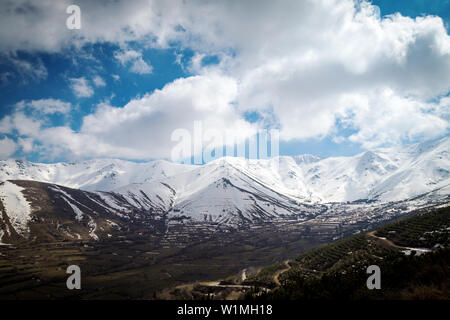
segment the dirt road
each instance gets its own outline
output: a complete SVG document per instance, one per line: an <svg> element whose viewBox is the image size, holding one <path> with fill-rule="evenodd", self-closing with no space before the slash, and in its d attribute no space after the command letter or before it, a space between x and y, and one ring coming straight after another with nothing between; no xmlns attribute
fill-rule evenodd
<svg viewBox="0 0 450 320"><path fill-rule="evenodd" d="M279 270L275 273L273 277L273 281L279 286L280 284L279 279L278 279L281 274L289 270L290 270L291 266L289 264L289 260L285 260L283 263L285 264L286 268Z"/></svg>

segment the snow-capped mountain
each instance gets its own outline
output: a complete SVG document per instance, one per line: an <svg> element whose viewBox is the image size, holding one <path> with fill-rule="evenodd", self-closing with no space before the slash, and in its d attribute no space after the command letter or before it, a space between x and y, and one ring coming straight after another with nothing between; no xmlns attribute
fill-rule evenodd
<svg viewBox="0 0 450 320"><path fill-rule="evenodd" d="M446 137L440 140L397 148L388 148L369 151L353 157L328 158L315 163L311 166L307 166L306 177L308 183L322 199L322 201L354 201L360 199L376 200L385 202L403 200L450 185L450 155L450 138Z"/></svg>
<svg viewBox="0 0 450 320"><path fill-rule="evenodd" d="M150 212L179 221L187 219L234 225L288 217L307 219L323 211L326 203L369 202L383 203L406 200L430 193L446 198L450 192L450 136L435 141L394 148L387 148L368 151L352 157L332 157L323 159L311 155L289 156L260 160L225 157L200 166L177 164L162 160L145 163L103 159L72 163L42 164L16 160L0 161L0 199L7 214L18 232L25 230L34 210L29 204L32 191L6 180L30 180L45 183L38 190L46 190L47 195L64 201L59 206L73 212L74 217L90 216L84 223L94 223L96 212L103 211L105 215L111 214L128 219L135 213L143 214ZM82 201L70 197L71 189L80 189ZM63 192L58 185L70 188Z"/></svg>
<svg viewBox="0 0 450 320"><path fill-rule="evenodd" d="M228 157L216 160L202 166L176 164L162 160L145 163L138 163L120 160L102 159L71 163L41 164L18 160L0 161L0 181L11 180L31 180L57 184L89 191L109 191L132 192L138 183L158 195L160 187L163 197L165 190L159 184L167 185L175 191L177 200L186 198L222 179L227 179L239 176L243 179L253 179L255 186L259 185L300 201L315 202L337 202L354 201L360 199L372 199L387 201L406 199L444 186L450 183L450 138L446 137L440 140L397 148L378 149L350 157L332 157L323 159L310 155L303 155L291 157L280 157L268 160L252 160Z"/></svg>
<svg viewBox="0 0 450 320"><path fill-rule="evenodd" d="M71 163L61 163L49 164L35 163L19 160L10 160L0 161L0 181L11 180L31 180L57 184L69 187L92 191L92 190L109 191L122 186L134 183L140 183L162 178L166 178L178 173L194 168L194 166L183 165L177 164L162 160L153 161L148 163L138 163L114 159L100 159L87 161Z"/></svg>

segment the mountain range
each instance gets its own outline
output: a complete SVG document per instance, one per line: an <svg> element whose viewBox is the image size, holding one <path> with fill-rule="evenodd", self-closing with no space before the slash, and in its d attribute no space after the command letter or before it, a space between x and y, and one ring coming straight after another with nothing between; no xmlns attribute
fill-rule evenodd
<svg viewBox="0 0 450 320"><path fill-rule="evenodd" d="M365 152L355 156L320 158L312 155L282 156L270 159L248 159L229 157L218 159L203 165L178 164L163 160L141 163L112 159L99 159L79 162L46 164L17 160L0 160L0 207L2 214L0 221L0 242L10 242L21 238L42 239L64 238L71 239L97 238L112 236L115 229L133 231L136 226L133 222L152 221L147 226L149 231L154 230L158 220L166 227L169 221L194 221L233 226L261 221L292 218L303 220L311 219L330 210L331 204L362 204L360 210L373 206L421 199L432 194L434 198L448 203L450 187L450 136L438 140L399 147L383 148Z"/></svg>

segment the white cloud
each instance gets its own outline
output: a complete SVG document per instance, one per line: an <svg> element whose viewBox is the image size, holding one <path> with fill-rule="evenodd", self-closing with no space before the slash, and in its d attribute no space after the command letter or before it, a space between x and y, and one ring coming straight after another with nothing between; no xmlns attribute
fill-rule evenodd
<svg viewBox="0 0 450 320"><path fill-rule="evenodd" d="M139 74L151 74L153 70L152 66L143 60L142 52L140 52L133 50L117 50L114 55L117 60L123 65L131 64L130 71Z"/></svg>
<svg viewBox="0 0 450 320"><path fill-rule="evenodd" d="M34 142L32 138L19 138L18 141L18 145L22 148L23 152L28 153L33 151L34 146Z"/></svg>
<svg viewBox="0 0 450 320"><path fill-rule="evenodd" d="M450 90L450 38L441 18L433 16L410 18L398 14L380 18L376 6L351 0L233 1L125 1L103 2L80 1L84 26L77 34L56 26L64 26L66 2L40 1L32 4L24 0L2 5L0 26L16 25L15 29L0 27L0 50L58 51L70 45L81 46L86 43L109 41L128 49L130 40L143 48L165 48L175 43L182 48L191 48L195 53L188 69L198 77L177 80L161 90L132 101L122 108L103 106L86 118L79 134L66 128L54 128L61 136L49 136L49 141L67 138L60 146L78 155L127 154L131 157L161 156L167 154L167 146L152 141L163 141L173 127L189 127L196 118L224 127L247 126L240 116L241 112L256 111L262 114L265 121L281 127L281 140L306 139L336 135L339 142L345 139L370 147L386 144L394 144L416 139L428 139L448 132L450 103L443 98ZM153 70L144 60L140 50L122 49L115 53L115 58L132 72L149 73ZM91 96L94 92L84 78L78 78L71 84L78 96ZM335 123L340 122L356 131L347 137L342 137ZM219 64L203 66L203 58L212 55L219 57ZM209 109L227 105L221 119ZM99 148L82 148L84 139L88 139ZM0 127L9 127L6 120ZM225 94L231 87L233 94Z"/></svg>
<svg viewBox="0 0 450 320"><path fill-rule="evenodd" d="M171 139L172 131L178 128L184 128L192 131L194 121L201 121L203 125L203 130L214 129L224 132L228 130L241 132L245 135L252 131L252 126L243 120L235 114L232 103L237 93L237 84L232 78L216 75L210 75L179 79L152 93L131 101L121 109L107 105L100 105L95 113L85 117L80 133L89 137L93 137L105 148L104 155L111 154L122 157L133 158L168 157L173 146Z"/></svg>
<svg viewBox="0 0 450 320"><path fill-rule="evenodd" d="M17 150L16 143L12 140L7 137L0 139L0 159L5 159L9 157Z"/></svg>
<svg viewBox="0 0 450 320"><path fill-rule="evenodd" d="M61 101L61 100L49 98L50 99L31 100L27 101L23 100L17 103L16 106L18 110L22 110L27 107L31 108L44 114L48 114L61 113L65 114L70 112L72 107L70 103Z"/></svg>
<svg viewBox="0 0 450 320"><path fill-rule="evenodd" d="M0 52L0 65L7 65L8 67L12 67L12 71L6 71L1 73L0 78L1 83L8 84L11 80L15 78L24 83L26 83L30 80L35 81L39 81L47 78L48 74L48 70L47 69L40 58L26 60L18 57L18 55L14 53L4 53Z"/></svg>
<svg viewBox="0 0 450 320"><path fill-rule="evenodd" d="M19 136L29 136L33 137L38 136L42 124L42 120L35 119L26 115L20 111L16 111L14 114L6 116L0 120L0 134L13 134L16 130Z"/></svg>
<svg viewBox="0 0 450 320"><path fill-rule="evenodd" d="M140 59L135 60L132 64L130 71L138 74L151 74L153 70L152 66L148 65L142 58L138 58Z"/></svg>
<svg viewBox="0 0 450 320"><path fill-rule="evenodd" d="M0 133L11 133L13 128L12 120L10 115L8 115L4 117L0 120Z"/></svg>
<svg viewBox="0 0 450 320"><path fill-rule="evenodd" d="M114 57L123 65L126 65L128 62L133 61L137 59L142 57L142 53L138 52L134 50L119 50L114 53Z"/></svg>
<svg viewBox="0 0 450 320"><path fill-rule="evenodd" d="M91 86L89 85L88 80L83 77L79 78L71 78L69 79L70 83L70 85L75 95L79 98L93 96L94 92Z"/></svg>
<svg viewBox="0 0 450 320"><path fill-rule="evenodd" d="M426 140L442 135L450 129L449 122L439 116L435 109L439 107L437 103L423 103L410 98L398 96L390 89L385 89L377 93L364 95L360 94L355 94L344 97L338 102L343 104L347 108L348 114L342 117L342 121L358 131L347 138L351 141L360 143L366 148L370 149L378 146L382 144L399 144L403 141ZM353 108L348 108L348 106L353 106Z"/></svg>
<svg viewBox="0 0 450 320"><path fill-rule="evenodd" d="M179 128L186 129L193 132L193 125L195 121L200 121L203 125L203 131L216 130L224 134L229 133L233 135L239 134L244 137L254 134L256 128L239 117L235 112L233 102L237 94L237 83L232 78L216 74L207 76L196 76L177 80L161 89L131 101L123 107L114 107L107 104L100 104L96 112L84 117L81 129L77 132L67 127L43 127L42 122L18 112L8 119L8 124L4 127L17 131L21 137L32 139L41 143L46 155L55 156L62 155L75 158L98 157L117 157L133 159L168 158L175 143L171 141L172 132Z"/></svg>
<svg viewBox="0 0 450 320"><path fill-rule="evenodd" d="M361 131L360 136L351 138L365 146L374 146L386 143L399 143L420 136L428 138L444 134L448 131L447 120L440 118L433 108L419 108L418 105L435 105L426 103L431 99L450 92L450 39L440 17L421 17L413 19L395 15L381 20L372 6L363 3L361 10L356 10L351 1L319 1L315 3L304 1L298 6L306 6L303 10L291 8L292 15L297 15L297 19L281 13L287 8L280 6L274 7L271 13L270 28L264 26L264 19L244 19L234 27L226 23L220 30L226 34L218 39L228 38L240 45L239 55L227 64L231 74L240 80L240 94L237 100L241 110L256 110L270 117L275 116L281 128L281 138L285 140L323 137L336 131L336 121L347 112L352 111L355 116L345 121L353 122L353 127ZM367 114L379 114L383 123L389 123L391 135L367 134L367 130L375 129L371 121L361 122ZM366 110L355 104L349 104L345 97L356 94L367 98ZM392 93L384 97L382 102L376 96L386 88ZM250 40L245 43L239 34L234 34L232 30L248 30L241 34ZM415 134L410 127L409 119L416 119ZM385 104L383 115L379 113L381 103ZM397 117L398 113L407 114L411 117ZM252 26L246 25L244 21L251 21Z"/></svg>
<svg viewBox="0 0 450 320"><path fill-rule="evenodd" d="M11 119L12 129L16 130L19 136L38 137L43 121L42 120L27 116L24 112L16 112Z"/></svg>
<svg viewBox="0 0 450 320"><path fill-rule="evenodd" d="M106 84L104 80L99 76L98 75L96 76L92 79L96 87L101 87L106 86Z"/></svg>
<svg viewBox="0 0 450 320"><path fill-rule="evenodd" d="M12 63L16 68L18 72L22 77L26 79L28 77L35 80L38 80L47 78L48 72L41 60L37 60L37 62L33 64L32 62L16 58L9 58Z"/></svg>

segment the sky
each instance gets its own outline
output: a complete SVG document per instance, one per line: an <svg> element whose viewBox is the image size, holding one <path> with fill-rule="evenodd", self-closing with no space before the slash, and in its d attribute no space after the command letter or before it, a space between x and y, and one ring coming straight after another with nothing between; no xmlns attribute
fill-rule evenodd
<svg viewBox="0 0 450 320"><path fill-rule="evenodd" d="M364 1L342 0L230 1L134 0L101 1L1 0L0 8L0 159L15 158L41 162L74 161L98 158L117 158L138 161L173 158L180 132L192 135L188 150L195 152L195 126L200 123L202 146L217 147L232 141L253 137L262 130L278 130L280 155L314 154L323 157L352 155L374 148L401 145L435 139L449 134L450 106L450 0L382 0ZM73 12L65 12L72 3L80 8L81 29L69 29L66 24Z"/></svg>

